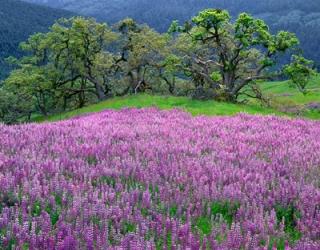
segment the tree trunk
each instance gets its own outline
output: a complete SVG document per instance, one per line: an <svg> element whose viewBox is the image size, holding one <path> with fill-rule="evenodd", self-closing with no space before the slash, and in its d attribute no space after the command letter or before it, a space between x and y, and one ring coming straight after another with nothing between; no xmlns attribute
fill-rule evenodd
<svg viewBox="0 0 320 250"><path fill-rule="evenodd" d="M65 94L63 97L63 111L66 111L67 107L67 102L68 98Z"/></svg>
<svg viewBox="0 0 320 250"><path fill-rule="evenodd" d="M106 99L106 95L105 95L103 87L98 83L95 83L95 87L97 96L100 102L101 101L102 101Z"/></svg>
<svg viewBox="0 0 320 250"><path fill-rule="evenodd" d="M85 103L85 95L84 91L80 91L78 95L78 97L79 103L78 108L80 108L84 107Z"/></svg>
<svg viewBox="0 0 320 250"><path fill-rule="evenodd" d="M138 76L139 74L133 70L131 71L130 71L128 75L129 75L130 79L130 93L132 94L136 94L136 89L139 84L139 79L138 79L139 77Z"/></svg>
<svg viewBox="0 0 320 250"><path fill-rule="evenodd" d="M229 72L224 72L223 77L223 82L227 90L228 89L230 92L233 89L235 81L235 73L233 72L227 71Z"/></svg>
<svg viewBox="0 0 320 250"><path fill-rule="evenodd" d="M44 114L45 118L48 114L47 113L46 106L46 102L44 94L41 92L39 95L38 99L37 97L38 101L37 99L39 109L43 116Z"/></svg>
<svg viewBox="0 0 320 250"><path fill-rule="evenodd" d="M165 76L160 76L165 82L167 84L169 92L172 95L174 95L175 87L175 76L172 77L172 82Z"/></svg>
<svg viewBox="0 0 320 250"><path fill-rule="evenodd" d="M81 81L81 85L80 92L78 94L78 99L79 103L78 107L80 108L84 107L85 103L85 90L84 90L86 86L86 79L82 79Z"/></svg>
<svg viewBox="0 0 320 250"><path fill-rule="evenodd" d="M107 98L105 93L104 90L103 86L93 77L92 78L90 75L88 77L87 75L87 79L93 83L95 88L96 94L100 102L101 101L102 101L106 99Z"/></svg>

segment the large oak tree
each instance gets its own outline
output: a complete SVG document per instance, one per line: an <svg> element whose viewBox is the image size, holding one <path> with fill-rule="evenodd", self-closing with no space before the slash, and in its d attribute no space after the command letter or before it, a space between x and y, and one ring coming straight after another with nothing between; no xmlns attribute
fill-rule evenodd
<svg viewBox="0 0 320 250"><path fill-rule="evenodd" d="M177 22L173 22L169 31L181 33L177 38L181 61L181 67L187 76L190 76L196 85L197 89L210 91L213 96L230 101L236 101L242 90L248 85L253 83L258 80L271 78L270 68L274 67L277 63L278 56L285 53L289 50L295 48L299 43L298 39L293 33L281 31L274 35L270 33L269 28L263 20L257 19L246 13L240 14L238 18L232 23L231 17L227 11L218 9L208 9L202 11L189 22L186 22L184 26L179 26Z"/></svg>

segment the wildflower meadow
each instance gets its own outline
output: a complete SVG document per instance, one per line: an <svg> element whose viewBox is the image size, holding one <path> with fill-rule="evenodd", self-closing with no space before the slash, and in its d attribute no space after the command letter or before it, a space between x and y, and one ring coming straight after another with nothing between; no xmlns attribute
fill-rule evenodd
<svg viewBox="0 0 320 250"><path fill-rule="evenodd" d="M163 111L153 108L141 109L124 109L120 111L106 111L52 123L18 125L12 126L0 125L0 249L181 249L226 249L293 249L320 250L320 122L271 116L254 116L242 114L231 117L194 117L180 110Z"/></svg>

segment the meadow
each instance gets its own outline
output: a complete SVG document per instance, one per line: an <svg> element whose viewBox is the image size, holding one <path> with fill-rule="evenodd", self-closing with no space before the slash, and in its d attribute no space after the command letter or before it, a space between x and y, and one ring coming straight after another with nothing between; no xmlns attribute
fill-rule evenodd
<svg viewBox="0 0 320 250"><path fill-rule="evenodd" d="M159 95L142 94L111 98L105 101L90 105L80 109L76 109L66 112L46 116L34 116L32 120L35 122L53 121L57 121L71 118L76 116L98 112L108 109L119 109L131 107L135 108L156 107L163 110L180 109L190 113L194 116L200 115L217 116L226 116L235 115L241 113L269 115L274 115L295 118L298 114L287 112L286 108L293 109L302 110L301 114L298 115L302 118L306 118L315 120L320 119L320 109L316 110L311 110L305 107L313 103L320 104L320 76L318 75L311 80L308 86L308 94L304 95L300 92L287 81L260 82L261 89L265 95L273 100L272 107L267 107L257 100L246 97L247 101L244 103L237 103L219 102L212 100L203 101L199 100L195 100L188 97L183 97Z"/></svg>
<svg viewBox="0 0 320 250"><path fill-rule="evenodd" d="M108 24L74 13L74 17L56 20L50 28L41 19L50 19L50 14L68 16L73 13L58 13L19 3L14 9L11 1L6 0L7 12L4 18L22 13L31 18L43 28L43 33L32 32L30 37L20 44L20 52L13 48L5 49L8 65L0 79L0 250L173 250L320 250L320 76L317 72L318 63L307 58L317 58L316 51L312 54L304 53L300 46L310 44L289 31L274 29L256 15L244 12L235 17L235 12L217 8L204 9L184 23L172 20L163 33L130 17ZM10 46L12 37L13 25L4 39ZM300 21L294 13L294 27ZM117 9L126 12L117 0Z"/></svg>
<svg viewBox="0 0 320 250"><path fill-rule="evenodd" d="M127 108L119 111L111 110L76 117L63 121L47 123L10 126L0 125L0 187L2 191L0 197L0 245L5 249L296 249L320 249L320 157L320 122L303 119L291 119L283 117L242 114L221 117L195 116L180 110L160 110L156 108ZM138 96L140 101L149 99L144 96Z"/></svg>

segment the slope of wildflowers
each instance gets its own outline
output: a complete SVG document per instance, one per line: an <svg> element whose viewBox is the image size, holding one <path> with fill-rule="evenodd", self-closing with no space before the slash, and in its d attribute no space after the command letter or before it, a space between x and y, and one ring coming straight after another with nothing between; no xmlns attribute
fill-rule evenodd
<svg viewBox="0 0 320 250"><path fill-rule="evenodd" d="M0 248L25 249L269 249L275 247L282 249L320 249L320 122L301 120L291 120L270 116L251 116L242 114L234 117L194 117L181 111L162 111L151 109L127 109L119 111L108 111L55 123L10 126L0 125Z"/></svg>

